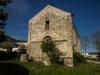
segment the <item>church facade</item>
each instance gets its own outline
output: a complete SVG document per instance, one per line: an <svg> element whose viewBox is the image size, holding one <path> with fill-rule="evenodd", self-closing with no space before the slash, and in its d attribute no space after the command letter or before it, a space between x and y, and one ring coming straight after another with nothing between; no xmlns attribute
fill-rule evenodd
<svg viewBox="0 0 100 75"><path fill-rule="evenodd" d="M61 57L62 58L64 58L64 61L65 65L69 66L73 66L73 52L80 52L80 38L78 33L72 21L72 14L68 12L66 12L62 10L57 8L50 5L47 5L47 6L32 18L29 21L28 38L27 50L28 58L32 58L36 61L38 61L43 62L47 60L49 58L46 58L44 59L43 53L41 49L42 40L43 41L45 41L49 39L50 40L54 41L54 44L55 42L57 48L63 53Z"/></svg>

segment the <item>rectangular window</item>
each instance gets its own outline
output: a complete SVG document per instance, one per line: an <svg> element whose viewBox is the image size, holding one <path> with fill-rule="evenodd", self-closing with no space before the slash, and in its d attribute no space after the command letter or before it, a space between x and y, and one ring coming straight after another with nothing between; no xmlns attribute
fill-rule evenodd
<svg viewBox="0 0 100 75"><path fill-rule="evenodd" d="M45 30L49 30L49 21L48 19L45 23Z"/></svg>

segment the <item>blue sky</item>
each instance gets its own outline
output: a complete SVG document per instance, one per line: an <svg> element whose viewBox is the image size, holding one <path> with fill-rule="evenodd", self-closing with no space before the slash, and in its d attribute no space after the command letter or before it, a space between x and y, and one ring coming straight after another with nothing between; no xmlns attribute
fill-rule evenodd
<svg viewBox="0 0 100 75"><path fill-rule="evenodd" d="M47 4L49 4L53 6L68 12L72 13L74 15L73 17L73 21L80 36L85 35L91 34L94 30L99 30L100 28L100 0L12 0L12 3L11 3L7 6L5 10L10 12L11 15L10 16L6 22L7 22L6 28L4 29L6 32L6 34L11 36L17 39L23 40L27 40L28 28L28 20L35 16L38 12L42 10Z"/></svg>

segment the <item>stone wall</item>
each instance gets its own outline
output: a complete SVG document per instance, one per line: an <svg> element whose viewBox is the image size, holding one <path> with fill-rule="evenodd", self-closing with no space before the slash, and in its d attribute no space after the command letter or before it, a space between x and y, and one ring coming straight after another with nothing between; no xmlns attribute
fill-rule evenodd
<svg viewBox="0 0 100 75"><path fill-rule="evenodd" d="M42 58L42 56L41 43L38 43L34 42L30 44L30 48L29 55L28 54L29 58L32 58L36 61L42 61L43 56Z"/></svg>

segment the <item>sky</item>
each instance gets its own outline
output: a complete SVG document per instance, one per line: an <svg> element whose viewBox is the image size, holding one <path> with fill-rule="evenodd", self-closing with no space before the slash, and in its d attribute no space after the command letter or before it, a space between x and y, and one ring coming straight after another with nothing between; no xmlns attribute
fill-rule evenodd
<svg viewBox="0 0 100 75"><path fill-rule="evenodd" d="M65 11L72 13L74 15L72 20L73 20L74 25L75 25L78 32L80 36L92 34L91 33L96 30L100 30L100 0L12 0L12 3L9 3L7 7L6 6L5 11L9 11L10 13L10 15L7 21L6 22L7 24L4 30L6 31L6 34L12 36L14 38L21 40L27 40L28 34L28 21L33 17L40 11L49 4L52 6L56 7Z"/></svg>

